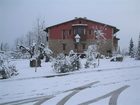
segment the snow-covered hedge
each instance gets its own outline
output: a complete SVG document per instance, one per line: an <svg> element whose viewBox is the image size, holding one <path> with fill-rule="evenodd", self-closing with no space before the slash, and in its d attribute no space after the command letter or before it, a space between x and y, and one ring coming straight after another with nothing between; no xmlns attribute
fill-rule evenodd
<svg viewBox="0 0 140 105"><path fill-rule="evenodd" d="M18 75L16 68L13 64L9 64L11 63L9 62L7 57L5 56L7 55L1 54L0 55L0 78L5 79L12 77L10 76Z"/></svg>
<svg viewBox="0 0 140 105"><path fill-rule="evenodd" d="M97 48L97 46L95 45L89 45L87 51L85 51L86 57L86 61L85 68L94 67L94 69L97 65L97 59L96 59L98 55Z"/></svg>
<svg viewBox="0 0 140 105"><path fill-rule="evenodd" d="M79 70L79 69L81 65L80 66L80 62L79 58L80 60L79 56L76 55L78 54L69 54L69 56L66 56L62 53L58 55L56 59L53 60L53 65L52 65L55 72L63 73L72 71Z"/></svg>

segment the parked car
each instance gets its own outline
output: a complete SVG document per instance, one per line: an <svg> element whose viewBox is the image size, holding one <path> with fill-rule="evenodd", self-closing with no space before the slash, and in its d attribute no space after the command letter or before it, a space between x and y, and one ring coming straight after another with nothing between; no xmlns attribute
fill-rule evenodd
<svg viewBox="0 0 140 105"><path fill-rule="evenodd" d="M123 56L119 54L117 55L112 57L110 61L114 61L115 62L119 61L122 62L123 60Z"/></svg>

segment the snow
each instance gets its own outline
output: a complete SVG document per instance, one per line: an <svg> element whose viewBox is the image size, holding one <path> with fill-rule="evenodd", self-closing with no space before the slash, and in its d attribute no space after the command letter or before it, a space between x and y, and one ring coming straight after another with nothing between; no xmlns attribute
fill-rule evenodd
<svg viewBox="0 0 140 105"><path fill-rule="evenodd" d="M140 104L140 97L139 93L140 85L140 79L138 82L134 80L134 81L128 83L131 85L131 86L120 95L119 100L118 100L120 104L118 105L127 105L125 104L130 105L136 105Z"/></svg>
<svg viewBox="0 0 140 105"><path fill-rule="evenodd" d="M60 105L57 103L63 103L66 105L76 105L91 101L93 101L88 105L109 105L109 103L113 97L114 95L118 94L118 98L113 99L117 101L118 105L139 105L140 103L140 96L139 92L140 86L140 61L138 60L134 60L133 58L125 57L123 62L110 62L110 59L100 59L100 66L97 68L87 68L89 69L82 68L78 71L66 73L62 76L61 76L53 71L51 62L46 63L42 63L42 67L38 67L36 72L35 73L35 68L30 68L29 65L29 60L22 59L18 60L16 60L10 61L15 64L19 72L19 75L13 77L8 79L2 80L0 80L0 105L6 103L17 103L21 105L32 105L38 102L42 103L42 105ZM81 60L82 64L86 61L83 59ZM120 89L121 91L119 95L119 93Z"/></svg>
<svg viewBox="0 0 140 105"><path fill-rule="evenodd" d="M20 60L13 61L13 64L15 64L17 68L18 72L19 70L19 75L12 78L11 79L27 78L30 78L44 76L54 74L55 74L52 70L51 63L50 62L46 63L42 63L42 67L37 67L37 72L35 72L35 67L31 68L30 66L29 68L29 62L31 61L27 60L20 59Z"/></svg>

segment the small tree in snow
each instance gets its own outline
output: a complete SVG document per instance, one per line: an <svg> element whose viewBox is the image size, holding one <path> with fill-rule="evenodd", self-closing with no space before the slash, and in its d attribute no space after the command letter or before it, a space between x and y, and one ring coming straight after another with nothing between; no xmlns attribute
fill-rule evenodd
<svg viewBox="0 0 140 105"><path fill-rule="evenodd" d="M52 67L53 66L55 72L59 72L63 73L69 71L67 70L68 68L69 62L66 61L65 57L66 56L62 53L58 55L56 59L54 59L53 63Z"/></svg>
<svg viewBox="0 0 140 105"><path fill-rule="evenodd" d="M38 45L35 43L33 43L32 46L29 47L31 48L20 45L19 48L21 49L22 53L24 53L28 52L30 55L31 60L30 61L30 67L37 67L41 66L41 60L45 57L46 57L45 61L48 62L50 58L49 57L52 53L52 52L48 47L44 47L46 46L42 43L39 45Z"/></svg>
<svg viewBox="0 0 140 105"><path fill-rule="evenodd" d="M79 70L81 68L80 55L77 55L77 53L75 53L72 49L69 54L68 59L71 63L72 68L71 66L72 70L72 71L77 70Z"/></svg>
<svg viewBox="0 0 140 105"><path fill-rule="evenodd" d="M79 70L81 66L80 62L79 58L80 59L78 55L77 57L77 54L72 51L70 51L69 56L65 56L63 53L59 54L55 60L54 58L53 64L54 65L52 65L55 72L64 73L64 72L68 72L72 71Z"/></svg>
<svg viewBox="0 0 140 105"><path fill-rule="evenodd" d="M17 69L16 69L15 65L10 63L10 60L9 62L8 58L5 54L1 54L0 52L0 77L1 75L2 79L6 79L12 77L10 76L14 76L18 75Z"/></svg>
<svg viewBox="0 0 140 105"><path fill-rule="evenodd" d="M90 66L94 66L94 69L96 67L97 63L97 59L96 58L98 54L97 51L97 46L95 45L92 45L88 46L88 48L86 52L85 51L86 55L86 61L85 68L89 68Z"/></svg>
<svg viewBox="0 0 140 105"><path fill-rule="evenodd" d="M136 59L139 60L140 60L140 36L139 34L138 46L136 55Z"/></svg>
<svg viewBox="0 0 140 105"><path fill-rule="evenodd" d="M131 37L129 48L129 54L133 59L134 55L134 44L132 39Z"/></svg>
<svg viewBox="0 0 140 105"><path fill-rule="evenodd" d="M96 40L96 44L97 50L96 50L98 53L97 58L98 56L98 67L100 63L99 57L100 59L99 54L99 50L102 45L103 42L104 44L105 39L106 41L105 34L103 31L105 30L106 26L107 25L103 25L105 26L99 29L96 25L96 28L93 27L95 35Z"/></svg>

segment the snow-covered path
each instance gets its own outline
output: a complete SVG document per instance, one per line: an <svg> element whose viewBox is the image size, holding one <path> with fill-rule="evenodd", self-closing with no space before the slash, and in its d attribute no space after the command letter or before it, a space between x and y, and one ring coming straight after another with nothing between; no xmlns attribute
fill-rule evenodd
<svg viewBox="0 0 140 105"><path fill-rule="evenodd" d="M133 60L128 62L127 60L119 64L119 63L116 62L110 63L111 62L106 63L105 64L103 60L101 63L102 67L95 69L91 68L86 70L82 70L78 72L71 73L70 75L60 76L55 76L50 78L46 78L46 76L54 74L50 72L51 73L45 76L45 74L39 75L34 75L33 78L30 76L15 77L7 80L0 80L0 105L15 105L19 104L28 105L33 105L33 104L37 105L41 104L46 105L79 105L77 104L84 105L135 105L139 105L140 103L140 96L139 92L140 86L140 61L135 61Z"/></svg>

